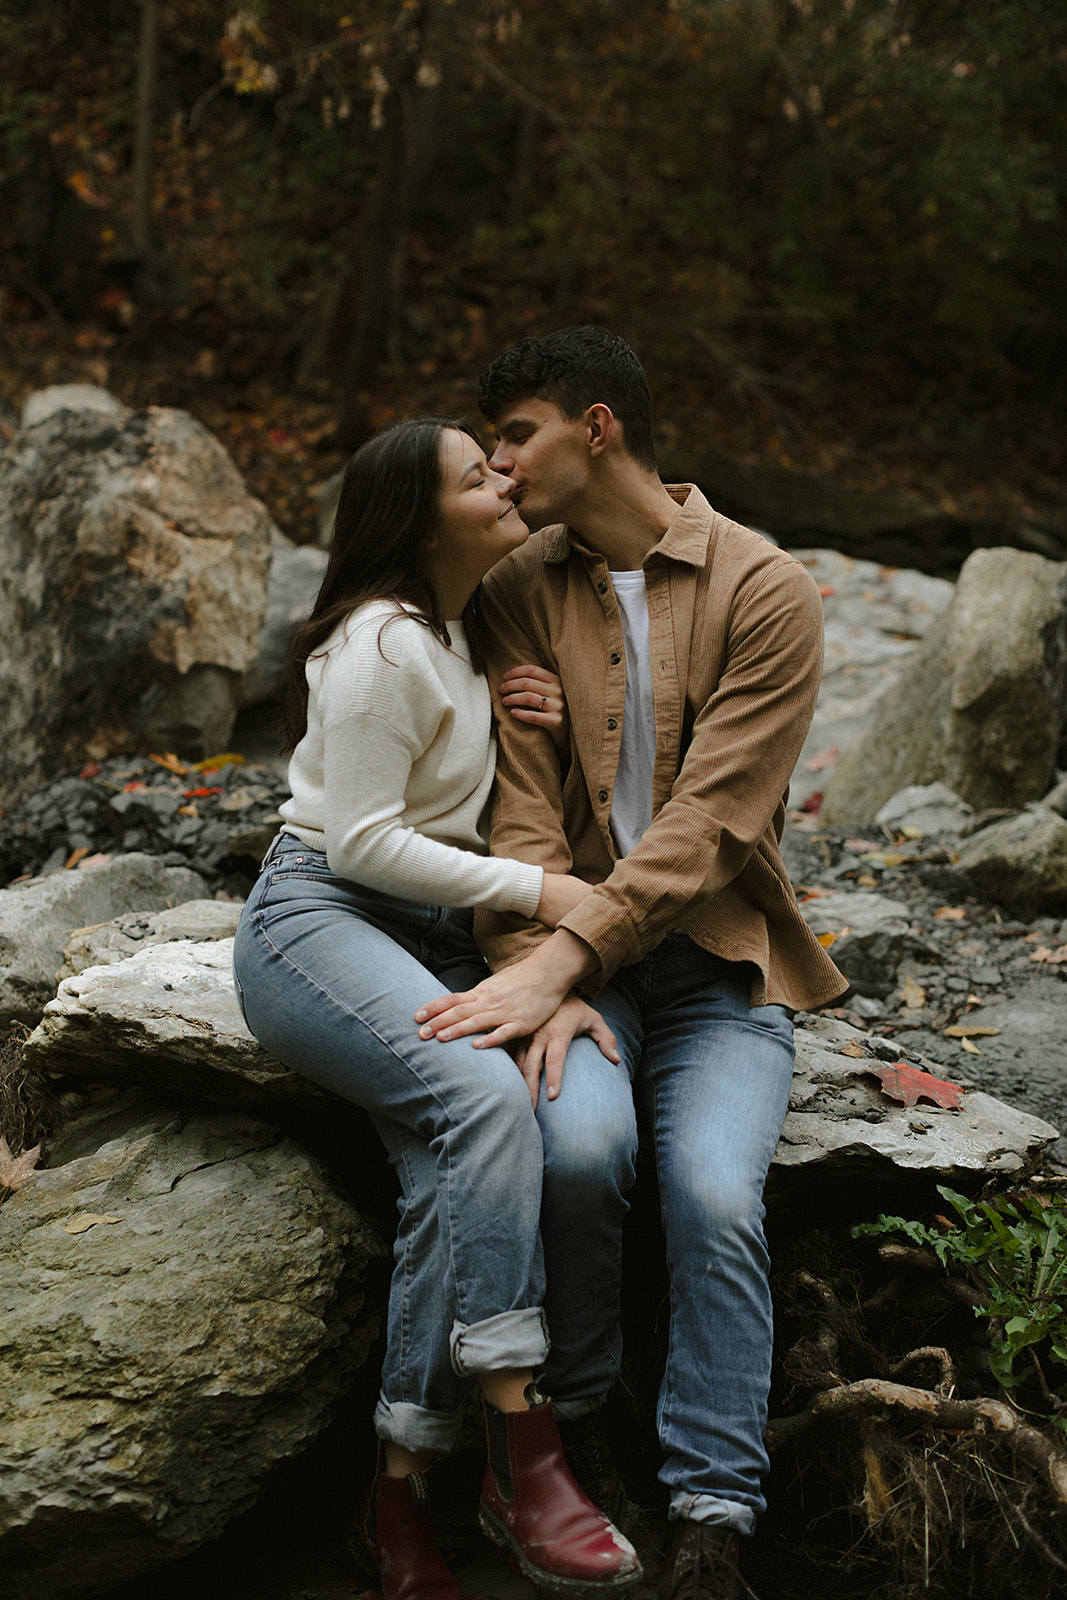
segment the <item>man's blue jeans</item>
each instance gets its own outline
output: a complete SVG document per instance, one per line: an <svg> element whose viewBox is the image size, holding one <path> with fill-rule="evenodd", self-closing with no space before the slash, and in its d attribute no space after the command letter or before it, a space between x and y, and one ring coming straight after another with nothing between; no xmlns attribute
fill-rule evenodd
<svg viewBox="0 0 1067 1600"><path fill-rule="evenodd" d="M538 1230L543 1150L528 1091L510 1056L502 1050L474 1050L467 1041L421 1041L412 1014L432 997L470 987L487 974L471 935L472 914L381 895L332 874L324 855L281 833L241 914L234 950L235 982L248 1027L286 1065L368 1110L401 1183L400 1216L389 1302L387 1350L375 1423L379 1436L414 1451L450 1449L462 1418L467 1376L490 1370L537 1368L546 1357L542 1256Z"/></svg>
<svg viewBox="0 0 1067 1600"><path fill-rule="evenodd" d="M552 1345L543 1383L561 1417L577 1417L600 1402L617 1376L621 1349L618 1319L622 1223L634 1174L640 1110L649 1117L659 1183L670 1283L670 1337L657 1417L672 1516L728 1525L749 1534L765 1505L760 1484L768 1462L763 1442L772 1349L772 1324L762 1191L786 1112L794 1057L791 1013L779 1006L750 1007L750 967L719 960L676 932L637 964L621 969L594 1001L617 1035L623 1065L613 1068L589 1039L577 1039L569 1049L560 1096L550 1103L542 1094L537 1112L546 1151L542 1225L547 1277L546 1301Z"/></svg>

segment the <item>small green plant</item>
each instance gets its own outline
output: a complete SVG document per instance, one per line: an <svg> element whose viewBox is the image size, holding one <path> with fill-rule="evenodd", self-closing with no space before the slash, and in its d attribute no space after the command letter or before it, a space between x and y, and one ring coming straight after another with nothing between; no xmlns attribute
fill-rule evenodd
<svg viewBox="0 0 1067 1600"><path fill-rule="evenodd" d="M1067 1432L1067 1396L1061 1397L1047 1381L1034 1347L1041 1345L1050 1360L1067 1367L1067 1198L1033 1193L1014 1194L997 1200L976 1201L939 1185L938 1191L958 1215L959 1223L938 1229L907 1218L881 1216L874 1222L853 1226L852 1237L897 1234L934 1253L945 1268L964 1268L987 1302L975 1308L975 1315L990 1319L991 1370L1000 1384L1010 1391L1035 1372L1058 1427ZM1027 1368L1020 1369L1019 1356L1027 1354Z"/></svg>

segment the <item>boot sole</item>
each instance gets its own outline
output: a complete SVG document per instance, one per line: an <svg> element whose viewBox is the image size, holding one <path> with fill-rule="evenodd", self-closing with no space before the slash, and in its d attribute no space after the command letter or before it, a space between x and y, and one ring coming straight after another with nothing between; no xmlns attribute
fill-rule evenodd
<svg viewBox="0 0 1067 1600"><path fill-rule="evenodd" d="M546 1593L574 1596L589 1592L595 1595L621 1593L641 1580L644 1572L639 1561L633 1572L601 1580L593 1579L569 1578L547 1572L533 1563L502 1524L497 1521L484 1505L479 1505L479 1520L482 1531L492 1542L510 1551L516 1558L524 1575Z"/></svg>

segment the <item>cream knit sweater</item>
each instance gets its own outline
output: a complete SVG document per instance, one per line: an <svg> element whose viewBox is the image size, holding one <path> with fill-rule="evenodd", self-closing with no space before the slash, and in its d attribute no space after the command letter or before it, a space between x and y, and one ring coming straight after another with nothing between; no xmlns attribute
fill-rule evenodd
<svg viewBox="0 0 1067 1600"><path fill-rule="evenodd" d="M387 601L371 601L354 610L307 663L308 728L293 754L287 774L293 796L280 807L285 829L312 848L324 851L335 874L405 899L451 907L476 906L533 916L542 890L543 868L489 855L481 826L494 775L496 750L487 680L473 669L462 624L449 621L450 651L406 609Z"/></svg>

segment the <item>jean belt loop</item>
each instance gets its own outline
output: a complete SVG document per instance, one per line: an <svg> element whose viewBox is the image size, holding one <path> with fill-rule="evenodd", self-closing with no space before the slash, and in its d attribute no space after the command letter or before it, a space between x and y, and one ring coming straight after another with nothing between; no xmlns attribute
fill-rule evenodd
<svg viewBox="0 0 1067 1600"><path fill-rule="evenodd" d="M285 836L283 832L279 831L275 836L267 850L261 863L260 870L263 871L274 858Z"/></svg>

